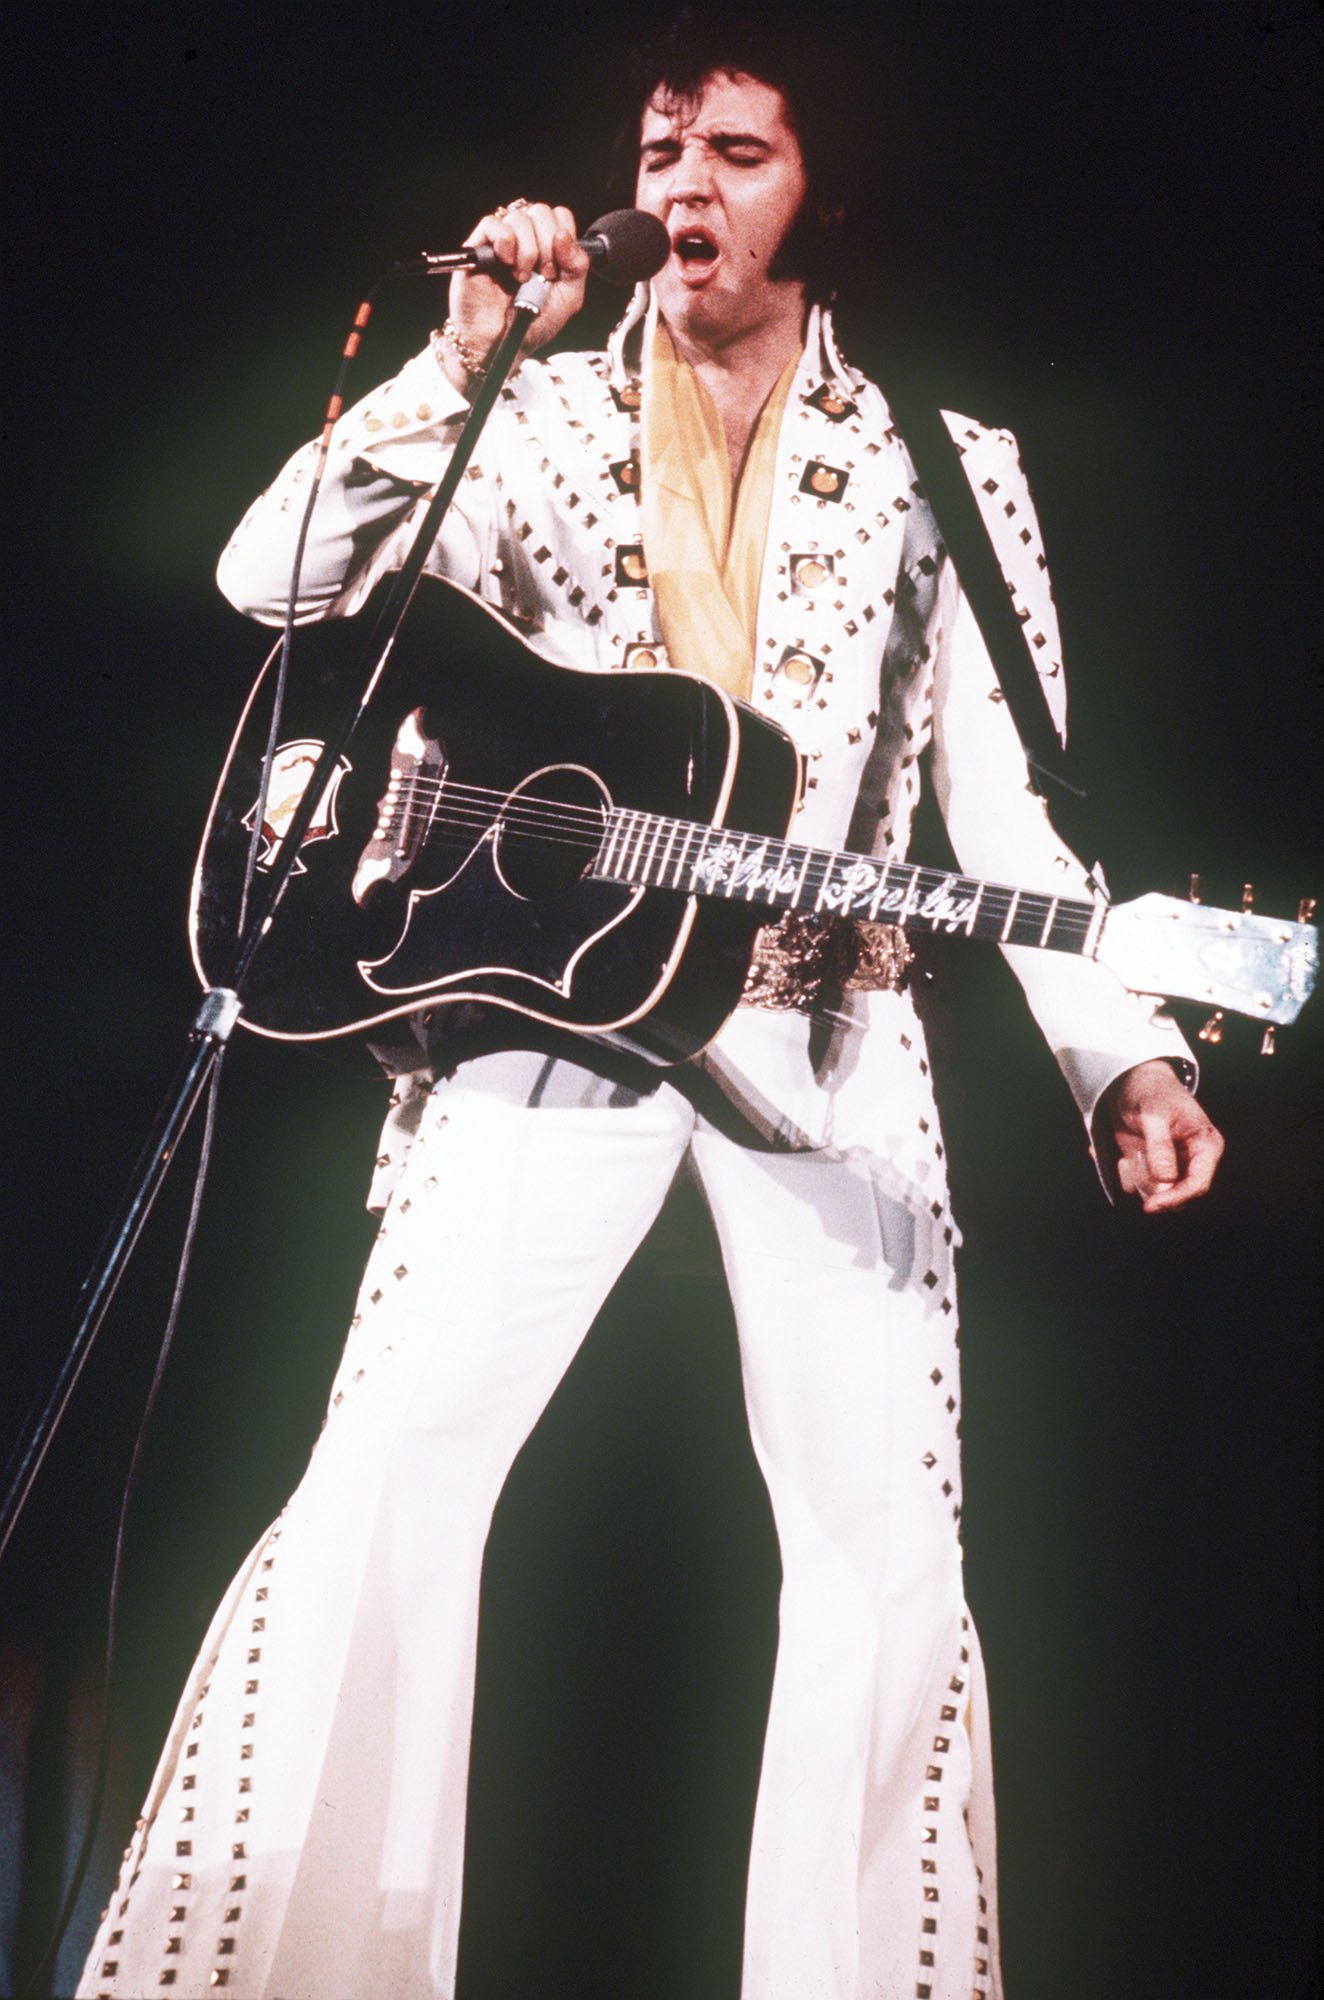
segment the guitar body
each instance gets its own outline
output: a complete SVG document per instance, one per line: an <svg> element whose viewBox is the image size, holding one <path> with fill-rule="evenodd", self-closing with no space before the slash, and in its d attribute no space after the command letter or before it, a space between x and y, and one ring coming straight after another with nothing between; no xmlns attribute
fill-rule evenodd
<svg viewBox="0 0 1324 2000"><path fill-rule="evenodd" d="M556 666L533 654L498 614L458 588L425 577L300 851L299 863L246 985L242 1016L249 1029L279 1039L317 1041L374 1031L387 1021L444 1004L483 1003L628 1047L664 1064L685 1060L714 1036L739 1000L756 930L770 913L755 906L587 877L612 806L781 837L798 796L799 757L786 735L703 680L669 671L587 672ZM275 673L274 654L255 683L219 779L195 873L190 918L192 953L204 983L224 983L231 960ZM328 718L355 696L350 673L373 607L355 619L302 630L297 636L259 867L269 860L321 748Z"/></svg>

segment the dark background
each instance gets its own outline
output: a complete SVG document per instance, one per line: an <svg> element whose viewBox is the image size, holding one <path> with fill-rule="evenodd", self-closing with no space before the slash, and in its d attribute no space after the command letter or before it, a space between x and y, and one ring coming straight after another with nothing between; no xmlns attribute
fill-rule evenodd
<svg viewBox="0 0 1324 2000"><path fill-rule="evenodd" d="M195 994L183 935L188 876L212 776L265 641L215 595L214 558L247 500L320 417L350 313L390 258L456 242L490 203L526 191L601 209L615 57L637 8L246 7L11 8L9 487L10 831L12 1261L3 1395L7 1438L57 1362L77 1290L170 1073ZM1221 1185L1202 1211L1147 1225L1100 1200L1071 1107L998 962L971 954L944 1004L944 1095L964 1224L968 1587L989 1656L999 1777L1006 1973L1011 2000L1295 2000L1314 1989L1317 1009L1262 1063L1247 1025L1208 1055L1204 1099L1230 1138ZM897 5L885 15L804 13L805 54L847 36L891 162L876 255L862 263L856 318L903 352L946 403L1017 429L1043 517L1071 659L1074 730L1115 892L1180 888L1197 867L1211 901L1235 901L1248 876L1274 911L1317 889L1317 24L1310 4ZM725 1308L701 1214L682 1190L522 1460L503 1501L488 1568L462 1973L463 2000L540 1993L735 2000L742 1875L773 1633L776 1555L745 1435ZM98 1906L201 1628L232 1567L293 1484L315 1430L371 1226L360 1207L381 1087L239 1036L232 1054L195 1274L130 1540L108 1825L91 1900ZM179 1176L108 1328L11 1565L5 1662L10 1746L0 1764L26 1863L28 1949L43 1930L92 1724L110 1527L183 1213ZM381 307L355 382L387 374L444 314L439 292L413 286Z"/></svg>

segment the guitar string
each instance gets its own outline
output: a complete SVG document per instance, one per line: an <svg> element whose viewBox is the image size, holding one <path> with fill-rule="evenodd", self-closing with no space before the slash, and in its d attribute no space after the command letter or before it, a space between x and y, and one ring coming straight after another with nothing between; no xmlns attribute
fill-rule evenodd
<svg viewBox="0 0 1324 2000"><path fill-rule="evenodd" d="M400 819L412 809L446 797L469 803L471 817L453 813L434 822L424 835L429 845L436 845L442 829L452 825L516 825L521 833L542 833L565 845L578 845L591 852L600 849L610 813L621 810L643 821L670 822L673 816L597 803L587 806L514 790L458 784L443 776L437 779L418 777L409 780L403 796L392 804L392 831L398 830ZM1054 895L1047 891L1019 891L1007 885L984 883L981 909L1004 916L1012 898L1019 894L1024 917L1044 919ZM1086 930L1094 915L1094 906L1078 898L1059 898L1053 928L1070 927L1073 917ZM821 867L820 855L835 867L847 863L873 868L916 867L913 863L884 863L872 858L819 849L811 866ZM914 880L922 886L963 885L978 889L978 879L920 868ZM732 839L755 840L784 847L786 858L802 862L806 849L772 835L745 835L717 828ZM676 833L714 831L703 822L674 819ZM481 801L497 801L502 809L492 817L479 807Z"/></svg>
<svg viewBox="0 0 1324 2000"><path fill-rule="evenodd" d="M618 809L607 802L598 801L590 805L580 805L572 800L563 800L547 795L529 793L513 788L497 788L459 785L445 777L438 779L423 777L407 780L401 787L402 795L427 800L447 796L456 796L472 802L491 801L499 805L526 806L551 809L556 813L573 819L598 820L604 812Z"/></svg>
<svg viewBox="0 0 1324 2000"><path fill-rule="evenodd" d="M545 833L559 844L596 851L601 847L610 814L619 810L633 814L646 827L649 822L674 825L676 834L717 831L729 839L782 847L786 860L803 864L806 847L775 835L747 834L637 809L599 805L581 808L572 802L484 787L449 785L444 780L423 786L414 781L417 790L429 790L462 802L468 809L439 816L424 832L430 846L451 827L512 827L520 833ZM824 849L812 850L811 869L846 865L914 871L917 883L935 886L942 884L978 889L979 879L899 861L895 862ZM983 905L999 906L1018 894L1025 912L1044 914L1054 898L1050 891L1019 891L1006 885L984 883ZM1093 905L1078 899L1057 898L1062 917L1079 910L1086 922L1093 917ZM392 804L390 830L396 832L415 800L402 798ZM502 809L494 814L478 803L489 800L502 802Z"/></svg>
<svg viewBox="0 0 1324 2000"><path fill-rule="evenodd" d="M942 890L983 892L978 909L981 927L987 928L989 919L1004 920L1014 899L1020 898L1014 928L1027 924L1032 931L1042 926L1054 901L1058 904L1053 921L1054 938L1085 934L1094 916L1093 906L1075 899L1055 898L1049 891L1023 891L905 862L886 862L841 854L829 849L810 850L806 867L806 848L773 836L743 836L783 850L779 868L795 873L802 889L822 890L842 863L898 873L923 896ZM442 816L425 830L424 841L432 850L472 845L471 835L495 830L543 836L543 842L592 854L601 852L605 828L601 812L591 813L596 830L585 834L549 831L557 826L553 814L525 810L512 827L513 814L471 810ZM950 923L957 929L968 917L918 909L910 913L919 921ZM862 904L878 892L876 880L856 892ZM703 823L676 821L677 830L710 831ZM646 863L643 886L676 886L680 884L648 884ZM682 877L688 862L681 861Z"/></svg>
<svg viewBox="0 0 1324 2000"><path fill-rule="evenodd" d="M601 853L611 813L628 812L642 825L626 832L627 843L650 823L674 825L675 835L720 832L725 839L781 849L778 869L795 873L800 892L812 891L816 899L842 865L899 872L921 898L943 890L980 892L978 928L1000 927L1018 897L1013 929L1040 930L1054 901L1053 941L1083 938L1095 916L1093 905L1074 898L1054 898L1050 892L1020 890L906 862L886 861L824 849L810 849L777 836L746 834L631 808L617 808L601 802L587 806L514 790L457 784L444 775L438 779L412 777L390 808L385 835L399 834L410 812L441 800L459 805L459 810L442 813L424 829L422 843L434 850L472 844L471 833L498 829L591 854ZM969 918L915 908L907 914L916 921L959 929ZM866 904L879 890L876 880L859 891L856 900ZM650 853L643 886L680 887L680 883L647 884ZM682 878L689 864L687 857L679 862Z"/></svg>
<svg viewBox="0 0 1324 2000"><path fill-rule="evenodd" d="M1047 892L1024 892L985 883L977 921L977 930L1000 929L1018 895L1019 901L1008 942L1036 942L1055 899L1051 941L1060 944L1085 938L1094 914L1092 905L1055 898ZM978 889L979 883L912 863L865 863L868 867L903 871L901 882L891 884L893 895L905 883L913 884L920 901L907 914L907 922L958 931L969 921L969 913L923 908L923 899L931 894L961 887ZM435 823L426 840L431 851L460 853L477 845L473 837L501 828L502 822L487 815L455 816ZM830 888L832 875L841 858L827 849L811 855L808 868L793 866L805 853L788 844L780 868L795 876L799 889L814 901L825 887ZM695 868L682 861L678 880L648 882L646 866L641 883L632 883L630 875L598 877L631 886L675 889L682 893L695 893ZM581 839L560 835L550 844L592 855L601 851L602 839ZM852 900L863 908L878 894L876 881L858 890ZM731 885L732 901L749 885L737 878ZM776 894L760 898L770 908L780 907ZM720 878L712 884L712 893L720 895L725 885ZM885 910L879 920L894 916L895 910ZM1030 931L1029 938L1016 936L1017 929Z"/></svg>
<svg viewBox="0 0 1324 2000"><path fill-rule="evenodd" d="M481 787L449 786L442 780L427 789L461 802L462 810L439 815L423 832L423 840L432 847L450 827L508 828L522 834L541 834L559 844L599 851L612 813L627 813L639 823L625 833L627 843L641 833L646 840L649 825L674 827L673 839L687 833L720 833L725 840L781 848L784 865L804 864L806 847L777 835L747 833L638 809L609 806L577 807L572 803ZM981 907L1004 910L1017 895L1025 914L1043 917L1055 899L1063 918L1073 911L1087 927L1094 915L1094 905L1077 898L1055 897L1052 891L1017 889L938 869L925 869L916 864L825 849L811 849L811 869L853 867L916 870L915 880L923 887L949 886L970 892L982 889ZM399 835L412 809L423 810L424 800L415 794L392 801L386 831ZM479 801L500 801L500 810L492 812Z"/></svg>

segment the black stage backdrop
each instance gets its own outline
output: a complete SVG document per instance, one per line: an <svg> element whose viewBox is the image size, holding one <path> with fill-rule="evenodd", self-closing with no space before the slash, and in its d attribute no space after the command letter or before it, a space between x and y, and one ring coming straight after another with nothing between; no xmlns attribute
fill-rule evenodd
<svg viewBox="0 0 1324 2000"><path fill-rule="evenodd" d="M320 417L349 313L390 258L458 241L485 206L524 191L602 209L615 53L639 21L635 8L158 4L10 9L20 169L8 196L16 341L8 376L10 832L14 1257L4 1395L7 1437L57 1362L76 1291L170 1072L195 995L183 937L188 877L211 778L265 641L214 593L214 558L244 504ZM1275 2000L1312 1991L1314 1874L1316 1008L1268 1063L1238 1030L1208 1059L1205 1098L1231 1141L1225 1175L1203 1210L1148 1226L1100 1200L1073 1113L997 959L969 955L943 1006L944 1091L964 1222L968 1585L989 1658L999 1779L1008 1991L1018 2000ZM1252 878L1275 910L1320 886L1314 747L1316 21L1306 0L897 5L831 21L806 8L803 43L849 33L893 166L856 316L916 362L935 395L1018 430L1042 512L1070 651L1074 725L1116 891L1182 887L1192 867L1218 901ZM776 1552L747 1441L715 1253L682 1189L521 1461L502 1504L487 1572L462 2000L530 1993L735 2000L742 1870L775 1625ZM99 1904L188 1660L231 1568L289 1491L313 1437L371 1226L360 1205L383 1095L379 1085L239 1037L232 1053L195 1275L130 1537L107 1829L95 1873ZM37 1940L84 1796L111 1525L184 1211L182 1161L31 1514L10 1576L4 1781L16 1831L5 1908L26 1888L25 1948ZM444 314L439 292L414 285L378 313L356 384L387 374Z"/></svg>

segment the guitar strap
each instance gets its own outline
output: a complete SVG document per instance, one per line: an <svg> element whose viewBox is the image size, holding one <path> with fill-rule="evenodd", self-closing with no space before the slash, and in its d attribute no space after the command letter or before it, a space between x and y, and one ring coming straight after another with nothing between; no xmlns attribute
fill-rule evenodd
<svg viewBox="0 0 1324 2000"><path fill-rule="evenodd" d="M1024 625L1016 613L1005 576L963 466L959 449L939 409L902 387L897 397L889 386L889 401L899 430L988 651L1026 755L1031 783L1064 840L1089 861L1084 807L1087 794L1066 775L1065 749L1053 720Z"/></svg>

